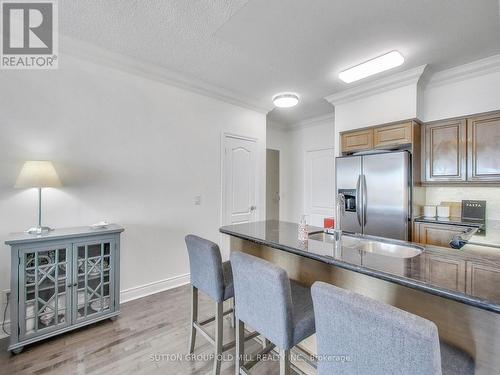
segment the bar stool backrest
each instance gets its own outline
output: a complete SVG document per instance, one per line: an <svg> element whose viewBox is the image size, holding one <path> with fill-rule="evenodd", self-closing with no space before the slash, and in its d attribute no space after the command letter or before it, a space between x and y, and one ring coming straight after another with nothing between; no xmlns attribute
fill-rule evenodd
<svg viewBox="0 0 500 375"><path fill-rule="evenodd" d="M318 359L318 374L365 374L378 375L397 374L418 375L441 374L441 359L438 332L436 325L430 321L367 297L321 282L315 282L312 287L312 294L315 316Z"/></svg>
<svg viewBox="0 0 500 375"><path fill-rule="evenodd" d="M224 293L224 280L223 275L222 260L218 244L194 235L186 235L185 240L189 256L191 284L213 299L216 302L222 302Z"/></svg>
<svg viewBox="0 0 500 375"><path fill-rule="evenodd" d="M247 324L263 335L278 347L287 348L291 347L293 329L292 320L292 299L289 279L285 270L259 258L239 252L232 252L230 258L232 267L235 292L235 308L236 318Z"/></svg>

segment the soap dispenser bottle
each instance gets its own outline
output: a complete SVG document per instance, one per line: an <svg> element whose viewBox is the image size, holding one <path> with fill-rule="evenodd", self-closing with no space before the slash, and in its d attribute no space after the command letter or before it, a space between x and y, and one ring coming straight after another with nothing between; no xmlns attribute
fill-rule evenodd
<svg viewBox="0 0 500 375"><path fill-rule="evenodd" d="M298 227L298 240L300 241L304 241L308 240L308 227L306 219L306 215L301 215L301 216Z"/></svg>

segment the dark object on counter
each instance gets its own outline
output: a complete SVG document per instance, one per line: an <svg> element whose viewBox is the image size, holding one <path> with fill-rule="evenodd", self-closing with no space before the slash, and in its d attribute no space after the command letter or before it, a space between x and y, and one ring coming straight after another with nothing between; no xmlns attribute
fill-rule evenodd
<svg viewBox="0 0 500 375"><path fill-rule="evenodd" d="M486 205L486 201L480 200L462 200L462 220L473 221L484 222L485 220Z"/></svg>
<svg viewBox="0 0 500 375"><path fill-rule="evenodd" d="M471 237L478 232L479 228L473 227L471 227L462 233L455 235L449 243L450 247L454 249L460 249L467 244Z"/></svg>

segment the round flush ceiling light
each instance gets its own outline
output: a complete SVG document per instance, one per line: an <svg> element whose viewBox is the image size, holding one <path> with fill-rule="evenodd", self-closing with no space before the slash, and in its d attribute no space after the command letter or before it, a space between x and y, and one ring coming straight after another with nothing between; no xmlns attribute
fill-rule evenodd
<svg viewBox="0 0 500 375"><path fill-rule="evenodd" d="M287 108L292 107L298 104L299 98L298 94L292 93L280 93L275 95L272 99L275 106L281 108Z"/></svg>

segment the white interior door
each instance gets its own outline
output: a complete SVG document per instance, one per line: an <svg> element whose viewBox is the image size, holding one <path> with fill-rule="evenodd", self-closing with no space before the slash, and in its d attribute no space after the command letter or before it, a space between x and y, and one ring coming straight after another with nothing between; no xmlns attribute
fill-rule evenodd
<svg viewBox="0 0 500 375"><path fill-rule="evenodd" d="M255 140L226 135L224 138L224 156L223 171L224 187L223 192L224 209L224 214L223 225L251 222L256 220L258 216L257 198L256 194L257 190L257 182L256 175L257 167L256 142Z"/></svg>
<svg viewBox="0 0 500 375"><path fill-rule="evenodd" d="M322 227L324 217L333 217L334 213L334 149L318 150L306 151L305 157L304 186L304 194L305 212L309 217L309 224Z"/></svg>

